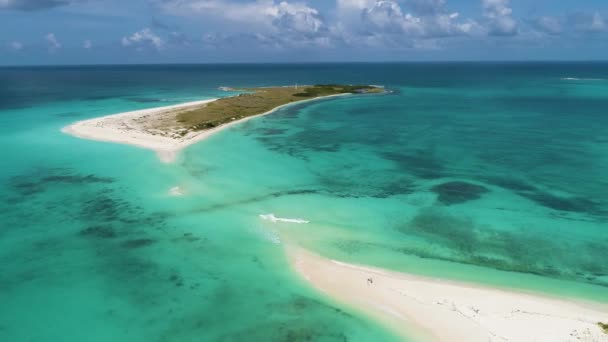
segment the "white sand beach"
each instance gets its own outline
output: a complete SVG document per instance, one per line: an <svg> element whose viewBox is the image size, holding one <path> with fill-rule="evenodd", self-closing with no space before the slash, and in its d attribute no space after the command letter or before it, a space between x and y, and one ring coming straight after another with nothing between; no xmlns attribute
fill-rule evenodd
<svg viewBox="0 0 608 342"><path fill-rule="evenodd" d="M599 327L598 322L608 322L608 305L573 301L512 290L506 290L459 282L435 279L344 263L324 258L296 246L287 246L287 252L295 270L313 286L333 299L367 314L390 327L398 334L414 340L461 341L608 341L608 335Z"/></svg>
<svg viewBox="0 0 608 342"><path fill-rule="evenodd" d="M350 94L334 94L336 95L323 96L311 99L288 103L261 114L247 117L210 129L193 132L185 132L183 127L176 125L175 117L177 113L205 105L218 99L213 99L189 102L175 105L133 111L115 114L76 122L63 128L62 132L81 138L100 141L128 144L155 151L159 157L161 161L168 163L173 162L183 148L200 141L222 130L255 117L270 114L283 107L298 103L313 101L325 98L348 95ZM157 128L164 127L163 131Z"/></svg>
<svg viewBox="0 0 608 342"><path fill-rule="evenodd" d="M132 111L80 121L63 128L62 131L77 137L94 140L128 144L156 151L160 159L164 162L170 162L174 160L180 150L212 133L214 129L191 133L181 136L177 130L168 134L157 129L149 128L165 121L171 122L176 111L202 106L216 99L209 100L197 101L168 106Z"/></svg>

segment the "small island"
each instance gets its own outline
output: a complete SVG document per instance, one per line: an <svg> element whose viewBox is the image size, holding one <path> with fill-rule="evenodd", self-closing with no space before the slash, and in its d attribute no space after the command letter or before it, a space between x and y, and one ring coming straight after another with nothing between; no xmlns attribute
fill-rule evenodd
<svg viewBox="0 0 608 342"><path fill-rule="evenodd" d="M201 101L191 102L170 106L140 110L106 116L77 122L64 128L63 132L82 138L135 145L156 151L162 161L171 162L182 148L205 138L221 129L256 116L268 114L286 105L294 103L341 95L383 93L385 88L379 86L326 84L322 85L275 87L241 88L224 88L241 93L235 96Z"/></svg>
<svg viewBox="0 0 608 342"><path fill-rule="evenodd" d="M301 86L233 89L233 90L245 92L239 95L220 99L200 107L178 113L176 117L179 124L183 125L184 132L198 131L217 127L236 120L265 113L283 105L305 100L344 94L380 93L384 89L376 86L356 85L315 85L313 86Z"/></svg>

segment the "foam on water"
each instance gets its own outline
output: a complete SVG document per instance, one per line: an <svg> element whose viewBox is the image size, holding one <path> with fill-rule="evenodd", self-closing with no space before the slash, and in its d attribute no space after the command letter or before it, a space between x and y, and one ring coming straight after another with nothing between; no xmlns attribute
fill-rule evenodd
<svg viewBox="0 0 608 342"><path fill-rule="evenodd" d="M310 223L310 221L298 218L283 218L277 217L273 214L272 213L268 214L260 214L259 217L265 220L266 220L270 221L274 223L279 222L291 223L300 224Z"/></svg>
<svg viewBox="0 0 608 342"><path fill-rule="evenodd" d="M563 77L565 78L561 78L561 80L570 81L603 81L606 79L600 78L587 78L569 77Z"/></svg>
<svg viewBox="0 0 608 342"><path fill-rule="evenodd" d="M169 193L170 196L183 196L184 194L184 193L183 189L179 186L175 186L171 188L170 188L168 193Z"/></svg>

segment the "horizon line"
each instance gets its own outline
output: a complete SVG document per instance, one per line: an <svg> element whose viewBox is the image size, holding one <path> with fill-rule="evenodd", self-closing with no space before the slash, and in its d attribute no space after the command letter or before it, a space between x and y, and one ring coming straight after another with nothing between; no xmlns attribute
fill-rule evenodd
<svg viewBox="0 0 608 342"><path fill-rule="evenodd" d="M575 60L543 59L517 60L498 60L413 60L409 61L395 60L363 61L296 61L284 62L280 61L274 62L205 62L149 63L100 63L70 64L66 63L52 64L8 64L4 65L0 64L0 68L54 67L85 67L124 66L184 66L207 65L294 65L317 64L460 64L466 63L469 64L475 63L482 64L513 64L538 63L608 63L608 59L580 59Z"/></svg>

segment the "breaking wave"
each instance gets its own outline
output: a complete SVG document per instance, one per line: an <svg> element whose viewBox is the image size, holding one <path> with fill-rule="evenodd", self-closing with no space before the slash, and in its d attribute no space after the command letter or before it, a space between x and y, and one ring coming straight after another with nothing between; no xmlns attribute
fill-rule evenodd
<svg viewBox="0 0 608 342"><path fill-rule="evenodd" d="M283 218L277 217L273 214L271 213L269 214L260 214L259 217L265 220L266 220L270 221L274 223L279 222L293 223L300 224L309 223L310 221L305 220L297 218Z"/></svg>
<svg viewBox="0 0 608 342"><path fill-rule="evenodd" d="M565 78L561 78L561 80L566 81L603 81L606 79L600 78L586 78L568 77L563 77Z"/></svg>

